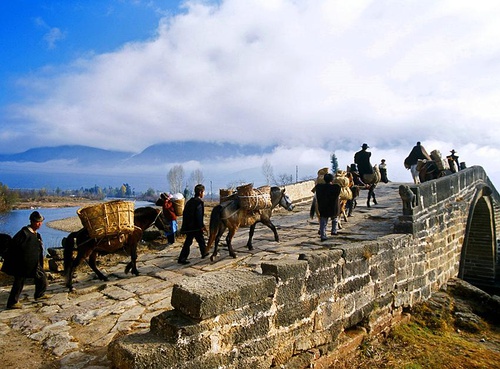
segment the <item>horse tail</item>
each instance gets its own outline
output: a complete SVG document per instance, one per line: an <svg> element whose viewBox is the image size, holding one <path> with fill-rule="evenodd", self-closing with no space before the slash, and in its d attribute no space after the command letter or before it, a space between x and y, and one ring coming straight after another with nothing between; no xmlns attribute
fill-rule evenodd
<svg viewBox="0 0 500 369"><path fill-rule="evenodd" d="M64 272L67 276L67 274L71 268L71 266L73 262L73 253L74 249L75 241L78 232L71 232L67 237L63 238L61 242L63 249L63 258Z"/></svg>
<svg viewBox="0 0 500 369"><path fill-rule="evenodd" d="M215 241L217 235L219 230L220 224L222 220L221 217L222 211L223 209L221 205L218 205L213 208L210 216L209 231L209 238L207 246L207 250L209 250Z"/></svg>
<svg viewBox="0 0 500 369"><path fill-rule="evenodd" d="M310 210L310 212L309 214L311 219L315 219L314 218L316 214L317 200L315 195L313 198L313 199Z"/></svg>

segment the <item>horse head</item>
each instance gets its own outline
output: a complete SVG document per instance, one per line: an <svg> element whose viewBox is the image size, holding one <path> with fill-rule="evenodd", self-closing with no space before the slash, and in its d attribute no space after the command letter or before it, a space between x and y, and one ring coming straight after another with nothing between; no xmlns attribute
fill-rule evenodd
<svg viewBox="0 0 500 369"><path fill-rule="evenodd" d="M278 205L283 207L284 208L289 211L293 210L293 207L292 202L288 195L285 192L285 188L283 189L278 188L280 187L272 187L271 190L271 196L272 208L273 208Z"/></svg>

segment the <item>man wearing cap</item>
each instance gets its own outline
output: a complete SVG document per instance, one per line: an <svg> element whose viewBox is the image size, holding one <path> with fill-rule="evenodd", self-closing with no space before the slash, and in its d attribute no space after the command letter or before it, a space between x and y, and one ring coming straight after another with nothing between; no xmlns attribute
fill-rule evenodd
<svg viewBox="0 0 500 369"><path fill-rule="evenodd" d="M459 160L458 162L459 156L454 154L456 154L456 151L453 149L450 151L451 155L447 156L447 159L450 166L450 171L451 169L452 173L456 173L459 169L460 171L460 167Z"/></svg>
<svg viewBox="0 0 500 369"><path fill-rule="evenodd" d="M49 296L45 294L47 287L47 277L43 269L43 244L41 236L38 232L42 225L44 218L38 211L33 211L30 216L30 225L24 227L15 234L4 258L4 262L2 267L2 271L10 275L14 276L14 281L7 303L7 309L20 309L22 306L19 300L27 278L34 278L35 290L34 296L35 300L44 299Z"/></svg>
<svg viewBox="0 0 500 369"><path fill-rule="evenodd" d="M373 174L373 168L370 161L371 153L366 150L370 147L365 143L363 143L362 148L363 149L355 153L354 159L354 163L357 164L360 175L363 179L365 174Z"/></svg>

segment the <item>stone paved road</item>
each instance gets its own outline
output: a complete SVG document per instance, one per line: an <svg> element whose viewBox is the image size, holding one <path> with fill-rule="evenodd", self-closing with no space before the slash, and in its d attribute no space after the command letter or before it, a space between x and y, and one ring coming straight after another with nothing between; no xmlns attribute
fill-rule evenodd
<svg viewBox="0 0 500 369"><path fill-rule="evenodd" d="M266 227L258 225L254 237L254 251L246 250L247 229L240 229L232 241L238 256L235 260L228 255L227 248L221 247L217 261L213 263L208 259L201 259L197 247L192 247L190 258L191 263L187 266L179 265L175 262L182 246L180 241L155 253L139 254L138 267L141 275L135 278L124 274L126 258L115 266L107 268L106 272L110 278L109 283L94 279L94 275L81 268L77 275L76 292L68 293L60 276L51 282L48 291L54 297L42 303L32 301L34 285L28 284L23 291L22 302L24 306L22 310L4 310L10 286L0 287L0 337L5 337L12 330L17 330L39 343L56 357L62 368L108 368L110 364L106 357L106 347L116 335L149 330L149 322L153 316L172 308L170 301L173 285L182 279L211 271L236 268L246 268L259 271L261 261L289 258L296 260L299 254L305 250L339 247L347 248L350 243L374 239L392 233L393 224L401 213L401 207L398 191L399 183L380 184L376 191L379 205L366 206L366 191L362 191L357 208L337 236L331 236L326 242L320 242L318 234L318 220L308 218L310 202L298 204L291 213L281 209L272 216L280 237L280 243L274 242L272 232Z"/></svg>

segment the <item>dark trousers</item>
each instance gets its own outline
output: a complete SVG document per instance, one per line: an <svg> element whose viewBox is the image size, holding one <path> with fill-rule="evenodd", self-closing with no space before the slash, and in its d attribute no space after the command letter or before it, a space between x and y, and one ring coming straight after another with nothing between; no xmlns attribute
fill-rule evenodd
<svg viewBox="0 0 500 369"><path fill-rule="evenodd" d="M7 303L7 307L11 306L18 302L26 281L27 277L16 276L14 280L12 288ZM36 273L34 279L35 288L34 299L38 298L44 295L46 291L47 287L47 279L46 274L43 270L39 269Z"/></svg>
<svg viewBox="0 0 500 369"><path fill-rule="evenodd" d="M186 261L190 253L190 247L193 243L193 239L197 241L200 251L200 255L204 256L206 252L206 246L203 231L199 230L201 231L197 231L186 233L186 238L179 256L178 261Z"/></svg>

